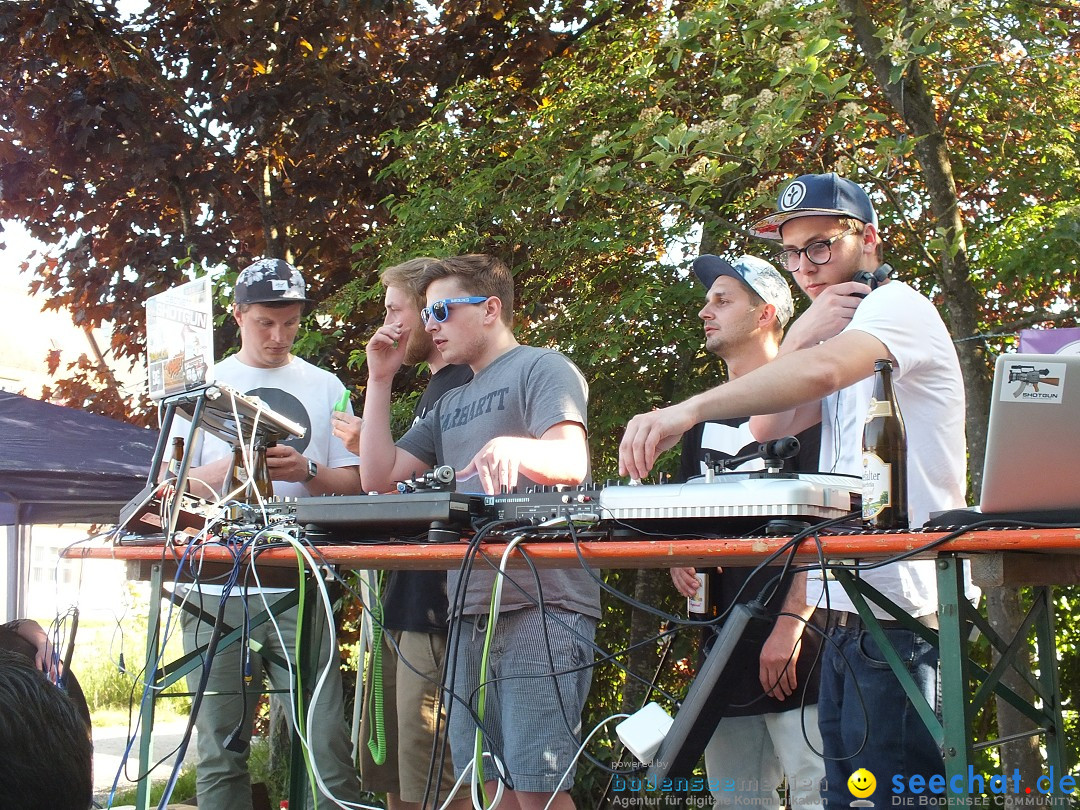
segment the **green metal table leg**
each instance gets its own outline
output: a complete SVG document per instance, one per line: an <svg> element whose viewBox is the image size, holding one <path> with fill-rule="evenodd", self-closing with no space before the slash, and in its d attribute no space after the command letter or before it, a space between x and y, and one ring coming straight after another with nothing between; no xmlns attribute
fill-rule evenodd
<svg viewBox="0 0 1080 810"><path fill-rule="evenodd" d="M949 785L967 784L968 769L973 761L973 744L969 685L971 676L967 646L967 634L964 616L966 605L962 561L953 555L942 555L936 560L938 593L940 708L946 776ZM956 775L961 778L954 782Z"/></svg>
<svg viewBox="0 0 1080 810"><path fill-rule="evenodd" d="M1058 663L1055 640L1053 593L1052 588L1043 586L1033 589L1035 598L1040 603L1041 611L1035 623L1036 643L1039 665L1038 678L1043 705L1042 709L1046 719L1045 743L1048 773L1053 773L1052 788L1054 796L1076 795L1063 793L1060 789L1061 777L1068 775L1065 762L1065 745L1063 721L1061 711L1061 695L1058 677Z"/></svg>
<svg viewBox="0 0 1080 810"><path fill-rule="evenodd" d="M137 784L136 797L136 810L150 810L151 777L148 770L152 760L152 742L159 669L157 665L160 657L160 625L163 567L159 562L151 566L150 595L150 602L148 610L146 654L143 672L149 684L144 690L140 709L139 756L140 778Z"/></svg>

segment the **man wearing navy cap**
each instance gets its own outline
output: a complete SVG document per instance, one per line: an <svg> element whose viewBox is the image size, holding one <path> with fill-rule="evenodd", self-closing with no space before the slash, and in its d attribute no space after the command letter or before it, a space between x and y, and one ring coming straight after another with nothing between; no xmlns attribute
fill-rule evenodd
<svg viewBox="0 0 1080 810"><path fill-rule="evenodd" d="M659 453L675 444L680 434L698 421L752 413L754 436L762 440L795 433L812 424L821 423L820 471L861 475L861 434L871 395L875 360L888 357L894 365L893 384L908 430L909 523L922 526L931 512L963 506L966 476L965 399L958 359L949 334L932 303L903 282L889 279L889 267L880 264L881 243L874 206L859 185L833 174L800 176L781 192L777 211L753 225L755 235L783 243L779 259L813 303L789 328L776 359L748 374L675 405L633 418L620 445L620 471L639 478L647 474ZM933 775L945 772L940 751L844 593L831 582L825 597L820 576L807 583L808 603L830 607L831 643L826 645L818 707L828 780L822 795L829 806L847 806L853 799L846 786L848 776L860 767L870 770L879 779L875 805L887 794L892 775ZM923 624L936 625L937 588L933 561L901 562L862 573L862 578ZM937 652L928 644L875 608L887 636L901 655L931 705L936 705Z"/></svg>
<svg viewBox="0 0 1080 810"><path fill-rule="evenodd" d="M728 706L705 746L706 772L716 806L782 807L777 789L785 777L792 807L820 808L819 784L824 773L816 709L820 635L806 630L804 620L814 612L805 601L805 575L784 579L768 606L772 622L755 622L745 631L740 649L745 656L728 682ZM770 263L745 255L731 263L715 255L702 255L693 262L693 271L706 290L705 303L698 314L704 324L705 348L723 361L729 381L774 359L794 307L788 283ZM749 417L698 423L683 436L679 477L683 482L707 473L719 462L757 450L759 443L750 431ZM734 604L750 602L782 572L777 568L702 569L707 585L706 617L725 616ZM817 471L819 430L816 424L799 435L800 453L785 464L785 472ZM694 568L672 568L671 577L679 592L691 598L700 585ZM763 470L764 462L758 458L730 468L739 471ZM712 643L719 627L703 628L703 650Z"/></svg>

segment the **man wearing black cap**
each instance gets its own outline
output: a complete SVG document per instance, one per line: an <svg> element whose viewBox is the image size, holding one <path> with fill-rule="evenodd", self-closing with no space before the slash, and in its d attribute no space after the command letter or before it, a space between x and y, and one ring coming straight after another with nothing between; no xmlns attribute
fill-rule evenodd
<svg viewBox="0 0 1080 810"><path fill-rule="evenodd" d="M794 433L813 423L822 424L820 471L861 475L861 434L871 394L875 360L892 360L894 389L907 426L909 523L922 526L931 512L963 506L966 476L965 399L959 363L950 336L933 304L905 283L889 279L890 269L880 263L881 242L874 207L859 185L833 174L800 176L782 191L776 212L753 225L756 235L783 242L780 260L813 303L791 326L774 361L742 377L671 407L633 417L620 444L620 470L640 478L651 468L658 453L673 445L684 430L700 420L752 413L754 435L761 440ZM869 799L880 801L894 776L943 774L942 754L841 589L831 582L824 592L820 576L808 582L807 601L831 607L832 641L825 649L819 705L819 723L825 748L827 783L822 795L829 806L847 806L853 799L845 784L853 771L864 767L877 776L879 788ZM864 580L925 625L936 625L937 588L933 561L902 562L861 573ZM892 645L900 651L921 692L936 706L937 650L875 608Z"/></svg>
<svg viewBox="0 0 1080 810"><path fill-rule="evenodd" d="M805 605L805 574L785 581L768 605L770 614L783 614L770 623L756 622L746 629L740 649L756 651L756 668L749 659L731 663L738 668L729 680L728 706L705 748L706 771L716 807L740 805L781 808L777 788L786 775L791 806L801 808L821 807L819 784L824 773L816 707L820 636L805 630L805 621L814 611ZM703 255L693 262L693 271L706 289L706 302L698 314L704 324L705 348L723 361L730 381L772 360L777 355L784 329L794 311L789 285L771 263L746 255L731 263L715 255ZM750 432L748 417L698 423L682 439L680 478L684 481L707 474L717 462L755 451L760 444ZM725 615L732 605L753 600L781 571L773 566L756 572L751 568L726 568L703 572L706 578L706 617ZM818 463L818 426L813 426L799 435L800 454L785 464L786 472L815 471ZM679 592L694 597L700 584L694 568L672 568L671 577ZM742 471L763 469L761 458L731 468ZM710 626L703 630L703 646L711 644L719 628Z"/></svg>
<svg viewBox="0 0 1080 810"><path fill-rule="evenodd" d="M281 442L265 451L276 498L323 494L353 494L361 492L357 458L331 432L331 413L347 391L335 376L290 353L308 301L303 277L291 264L279 259L261 259L242 270L235 285L233 314L240 331L241 347L237 353L215 364L214 378L260 400L307 429L303 438ZM258 651L243 651L235 644L215 654L201 708L197 716L197 790L199 807L215 810L244 810L252 807L247 748L263 674L275 689L288 696L293 673L258 654L263 651L294 662L297 612L294 608L277 617L276 622L249 627L249 636ZM361 794L353 765L345 719L337 651L327 618L321 611L312 644L319 650L319 677L329 667L315 703L313 721L307 726L311 765L322 779L317 805L320 810L341 806L336 801L360 802ZM229 443L198 432L191 449L191 480L204 484L193 491L217 499L229 469L232 452ZM288 593L288 588L246 588L243 597L236 588L226 599L224 622L231 627L244 627L250 614L263 610L263 595ZM208 643L214 621L204 622L186 612L181 613L186 653ZM224 590L221 584L198 583L186 597L211 617L215 616ZM187 436L188 424L177 419L171 434ZM202 673L198 670L189 676L189 687L195 689ZM238 693L248 677L254 685L242 696ZM301 703L307 709L310 693Z"/></svg>

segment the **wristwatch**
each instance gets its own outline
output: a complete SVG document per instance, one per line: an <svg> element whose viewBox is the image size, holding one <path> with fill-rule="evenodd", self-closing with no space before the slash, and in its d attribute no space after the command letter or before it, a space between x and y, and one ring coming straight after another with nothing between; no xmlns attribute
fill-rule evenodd
<svg viewBox="0 0 1080 810"><path fill-rule="evenodd" d="M313 460L307 459L307 476L304 480L304 484L313 480L318 475L318 465Z"/></svg>

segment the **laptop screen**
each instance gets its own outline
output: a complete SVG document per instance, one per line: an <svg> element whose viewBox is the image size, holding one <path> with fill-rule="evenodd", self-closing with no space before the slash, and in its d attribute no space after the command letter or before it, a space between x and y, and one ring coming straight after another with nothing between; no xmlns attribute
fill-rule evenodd
<svg viewBox="0 0 1080 810"><path fill-rule="evenodd" d="M1004 513L1034 511L1080 509L1080 355L1004 354L997 358L993 382L980 507L982 513Z"/></svg>

